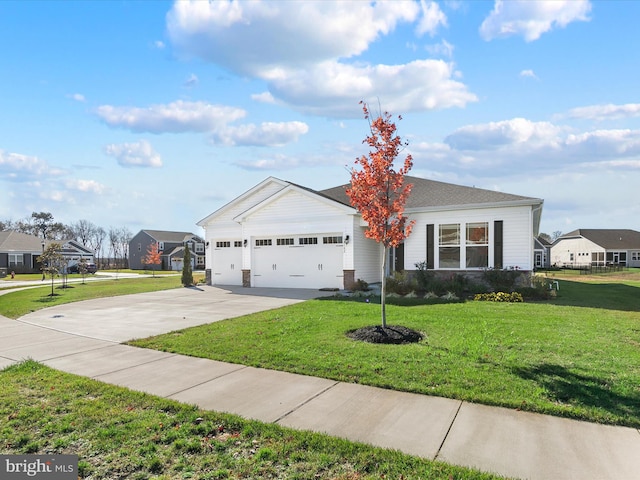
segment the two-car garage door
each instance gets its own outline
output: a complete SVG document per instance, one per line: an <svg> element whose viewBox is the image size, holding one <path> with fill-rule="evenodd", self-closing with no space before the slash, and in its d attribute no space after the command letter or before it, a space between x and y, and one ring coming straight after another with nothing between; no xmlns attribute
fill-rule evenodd
<svg viewBox="0 0 640 480"><path fill-rule="evenodd" d="M251 242L252 254L251 285L255 287L309 288L343 288L343 253L344 249L343 238L341 234L330 233L317 235L296 235L253 238ZM242 285L242 266L243 240L219 240L214 243L212 267L213 285Z"/></svg>
<svg viewBox="0 0 640 480"><path fill-rule="evenodd" d="M268 237L254 238L252 242L252 285L258 287L313 288L343 288L343 256L344 246L341 234L323 234L321 235L295 235L276 237Z"/></svg>

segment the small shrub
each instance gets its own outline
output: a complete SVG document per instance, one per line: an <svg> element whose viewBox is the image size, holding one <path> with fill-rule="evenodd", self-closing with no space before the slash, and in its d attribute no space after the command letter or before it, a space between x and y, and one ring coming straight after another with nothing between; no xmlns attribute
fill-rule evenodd
<svg viewBox="0 0 640 480"><path fill-rule="evenodd" d="M369 284L365 281L361 279L358 279L355 283L352 289L352 291L357 292L364 292L369 291Z"/></svg>
<svg viewBox="0 0 640 480"><path fill-rule="evenodd" d="M512 303L523 302L523 298L521 294L517 292L512 292L508 293L504 292L490 292L492 293L476 294L474 297L474 301L482 301L499 302Z"/></svg>
<svg viewBox="0 0 640 480"><path fill-rule="evenodd" d="M401 272L395 271L392 276L387 278L386 285L388 293L394 293L402 296L406 295L415 289L415 284L409 275L405 272Z"/></svg>
<svg viewBox="0 0 640 480"><path fill-rule="evenodd" d="M514 291L518 277L521 275L520 271L512 269L486 269L483 273L483 278L494 291L499 292L510 292Z"/></svg>
<svg viewBox="0 0 640 480"><path fill-rule="evenodd" d="M433 271L429 271L427 267L427 263L428 262L424 261L413 264L416 268L416 286L419 291L426 292L431 290L434 280L434 275Z"/></svg>

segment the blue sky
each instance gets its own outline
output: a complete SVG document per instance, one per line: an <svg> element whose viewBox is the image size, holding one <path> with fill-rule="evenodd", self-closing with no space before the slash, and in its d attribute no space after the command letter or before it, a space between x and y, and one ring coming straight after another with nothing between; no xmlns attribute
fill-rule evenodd
<svg viewBox="0 0 640 480"><path fill-rule="evenodd" d="M545 199L541 230L548 233L584 228L640 228L640 101L638 97L640 1L502 1L332 2L328 1L240 2L194 2L114 1L104 2L0 1L0 220L20 220L35 211L50 211L63 224L86 219L104 228L124 226L134 233L143 228L200 232L195 223L270 175L320 190L348 182L354 159L367 152L362 141L369 131L358 101L403 117L397 127L415 161L412 175Z"/></svg>

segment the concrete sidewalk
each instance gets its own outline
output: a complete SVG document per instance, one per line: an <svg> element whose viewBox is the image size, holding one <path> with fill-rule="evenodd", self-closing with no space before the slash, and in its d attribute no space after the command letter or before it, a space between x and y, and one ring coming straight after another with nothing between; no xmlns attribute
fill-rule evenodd
<svg viewBox="0 0 640 480"><path fill-rule="evenodd" d="M631 428L606 426L434 397L406 393L136 348L119 344L123 340L150 335L290 304L316 296L318 292L298 290L253 289L202 287L88 301L55 307L30 314L16 321L0 317L0 368L26 358L32 358L57 369L215 410L298 429L312 430L405 452L414 455L512 477L538 479L640 479L640 431Z"/></svg>

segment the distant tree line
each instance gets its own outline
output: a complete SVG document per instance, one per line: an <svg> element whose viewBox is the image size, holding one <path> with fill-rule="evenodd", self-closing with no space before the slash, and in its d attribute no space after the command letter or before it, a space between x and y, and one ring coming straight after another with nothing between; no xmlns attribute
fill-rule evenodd
<svg viewBox="0 0 640 480"><path fill-rule="evenodd" d="M96 262L101 269L114 268L128 268L128 244L133 235L127 227L111 227L107 230L87 220L80 220L74 223L67 225L59 222L55 222L52 214L48 212L33 212L30 217L15 221L11 220L0 220L0 231L14 230L18 232L36 236L43 239L63 242L71 240L77 241L93 251Z"/></svg>

